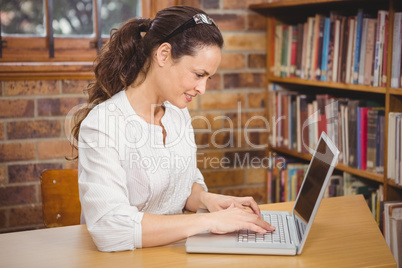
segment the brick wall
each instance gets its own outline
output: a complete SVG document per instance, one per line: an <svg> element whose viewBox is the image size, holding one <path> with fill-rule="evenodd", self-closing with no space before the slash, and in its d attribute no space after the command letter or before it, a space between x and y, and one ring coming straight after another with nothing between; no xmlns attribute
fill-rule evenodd
<svg viewBox="0 0 402 268"><path fill-rule="evenodd" d="M196 141L200 148L198 152L198 165L204 175L209 191L239 196L252 195L259 202L266 202L266 170L259 163L266 158L264 146L257 146L267 144L267 133L263 131L266 99L265 86L265 18L247 10L247 5L263 1L231 0L183 0L183 4L200 7L213 16L224 36L225 42L221 66L209 83L207 93L196 98L189 107L193 118L193 125L196 130ZM65 156L71 156L71 147L66 139L64 122L67 112L76 105L85 101L83 91L89 80L18 80L16 81L0 81L0 232L4 232L42 228L42 210L40 186L40 174L43 169L56 168L76 168L77 162L65 160Z"/></svg>
<svg viewBox="0 0 402 268"><path fill-rule="evenodd" d="M0 232L24 230L43 227L40 185L40 174L43 169L77 168L77 161L66 161L65 157L72 156L71 146L66 138L64 122L68 111L73 107L86 101L83 91L89 80L32 80L26 81L19 80L15 81L0 81L0 211Z"/></svg>

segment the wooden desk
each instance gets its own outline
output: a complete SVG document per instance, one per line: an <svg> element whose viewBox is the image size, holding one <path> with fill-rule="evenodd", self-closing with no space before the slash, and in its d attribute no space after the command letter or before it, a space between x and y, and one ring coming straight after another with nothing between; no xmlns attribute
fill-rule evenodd
<svg viewBox="0 0 402 268"><path fill-rule="evenodd" d="M396 263L362 196L350 196L324 199L318 213L302 254L298 256L277 256L190 254L185 253L185 240L167 246L112 253L103 253L98 251L84 225L11 233L0 235L0 267L59 267L205 267L264 267L268 266L281 267L396 267ZM293 202L261 205L263 210L292 210Z"/></svg>

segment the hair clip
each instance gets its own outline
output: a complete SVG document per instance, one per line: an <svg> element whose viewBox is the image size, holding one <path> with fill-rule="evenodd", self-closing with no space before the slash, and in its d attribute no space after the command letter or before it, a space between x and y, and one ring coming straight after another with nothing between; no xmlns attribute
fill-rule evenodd
<svg viewBox="0 0 402 268"><path fill-rule="evenodd" d="M214 21L210 17L205 14L200 13L195 15L191 18L178 27L171 33L161 41L161 43L166 42L171 38L176 35L186 30L199 24L205 24L212 25L216 27L218 27L217 26Z"/></svg>

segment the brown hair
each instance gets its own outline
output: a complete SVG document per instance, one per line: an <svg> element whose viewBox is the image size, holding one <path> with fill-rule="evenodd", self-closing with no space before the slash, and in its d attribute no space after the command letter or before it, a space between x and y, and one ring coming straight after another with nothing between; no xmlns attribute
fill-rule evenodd
<svg viewBox="0 0 402 268"><path fill-rule="evenodd" d="M109 42L103 47L100 54L95 61L95 80L89 84L87 89L88 95L88 105L84 108L77 111L74 116L74 125L71 132L75 140L78 140L80 127L82 122L94 106L108 99L133 83L141 72L145 77L149 69L153 52L156 48L166 40L171 44L172 48L171 52L173 60L177 60L186 55L194 56L198 49L204 46L217 46L222 48L223 44L223 38L218 28L213 24L199 24L184 31L172 36L167 40L166 37L196 14L207 14L199 9L187 6L172 6L158 12L153 20L141 18L134 18L125 22L121 28L112 30ZM74 149L78 147L73 144Z"/></svg>

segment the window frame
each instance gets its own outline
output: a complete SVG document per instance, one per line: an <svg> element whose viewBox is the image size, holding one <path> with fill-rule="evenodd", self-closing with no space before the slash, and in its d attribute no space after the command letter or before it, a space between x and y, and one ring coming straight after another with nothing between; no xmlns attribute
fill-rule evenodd
<svg viewBox="0 0 402 268"><path fill-rule="evenodd" d="M45 4L45 20L47 32L46 37L8 36L1 36L2 48L2 56L0 59L0 80L15 80L35 78L76 78L89 79L93 77L93 62L97 55L98 26L97 9L98 0L93 0L94 12L94 16L95 36L87 37L64 37L54 36L54 58L49 57L49 34L48 4L48 0L44 0ZM154 9L158 0L141 0L141 7L142 17L153 17L156 13ZM166 1L166 5L175 4L176 1ZM109 38L102 38L102 44L106 43Z"/></svg>

